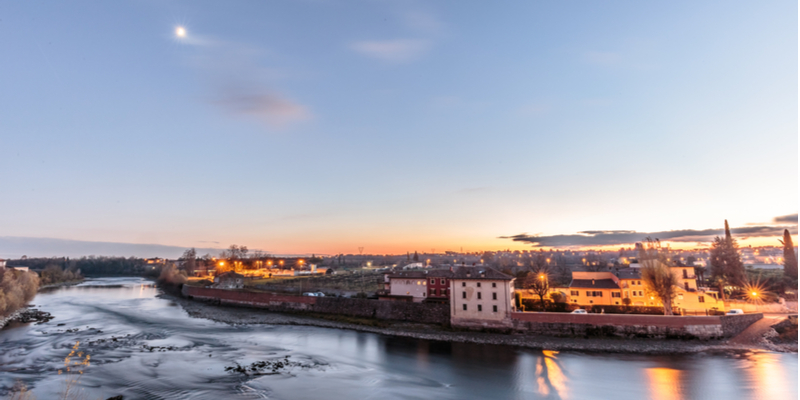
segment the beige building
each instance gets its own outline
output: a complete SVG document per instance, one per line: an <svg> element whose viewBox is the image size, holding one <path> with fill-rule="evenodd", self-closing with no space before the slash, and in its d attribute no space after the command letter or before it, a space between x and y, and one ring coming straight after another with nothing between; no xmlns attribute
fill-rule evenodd
<svg viewBox="0 0 800 400"><path fill-rule="evenodd" d="M389 296L397 299L408 298L414 302L421 302L427 298L428 290L427 282L428 278L427 274L422 271L414 271L410 272L401 272L393 274L389 274L385 275L385 286L388 291Z"/></svg>
<svg viewBox="0 0 800 400"><path fill-rule="evenodd" d="M504 328L512 326L511 312L515 311L514 298L514 284L515 278L488 267L463 266L456 269L450 281L450 291L451 325L456 326L476 328Z"/></svg>
<svg viewBox="0 0 800 400"><path fill-rule="evenodd" d="M618 277L610 272L587 272L577 271L572 273L573 278L568 289L567 302L572 304L585 305L623 305L622 300L622 293L620 289L620 281Z"/></svg>
<svg viewBox="0 0 800 400"><path fill-rule="evenodd" d="M694 274L694 266L671 266L670 270L679 282L676 288L676 296L673 300L673 308L678 309L685 313L704 313L709 310L725 311L724 302L718 299L717 291L700 290L697 285L697 278ZM630 305L637 306L663 306L658 297L649 292L641 279L641 271L637 269L625 269L617 272L622 292L622 297L631 299Z"/></svg>

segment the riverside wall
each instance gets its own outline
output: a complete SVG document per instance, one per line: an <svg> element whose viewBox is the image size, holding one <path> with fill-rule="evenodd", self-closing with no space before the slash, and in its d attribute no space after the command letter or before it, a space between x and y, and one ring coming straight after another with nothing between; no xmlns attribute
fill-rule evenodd
<svg viewBox="0 0 800 400"><path fill-rule="evenodd" d="M708 339L717 339L733 337L761 318L762 314L752 314L725 316L667 316L616 314L576 314L554 313L523 313L517 312L512 314L513 329L519 332L564 336L609 336L659 338Z"/></svg>
<svg viewBox="0 0 800 400"><path fill-rule="evenodd" d="M222 305L232 305L250 307L280 312L312 312L355 317L437 324L448 324L450 319L449 306L445 304L413 303L329 297L294 296L242 290L232 290L205 288L184 285L182 289L182 295L191 299L196 299Z"/></svg>

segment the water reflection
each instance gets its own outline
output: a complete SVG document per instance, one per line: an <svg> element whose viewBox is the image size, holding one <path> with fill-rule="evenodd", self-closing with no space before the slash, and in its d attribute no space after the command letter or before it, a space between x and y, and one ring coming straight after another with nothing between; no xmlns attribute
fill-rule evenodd
<svg viewBox="0 0 800 400"><path fill-rule="evenodd" d="M648 379L650 399L655 400L679 400L684 398L680 389L684 379L682 371L680 370L668 368L646 368L646 375Z"/></svg>
<svg viewBox="0 0 800 400"><path fill-rule="evenodd" d="M797 399L797 357L785 354L756 354L740 358L715 355L685 356L643 356L527 350L514 347L428 341L349 331L301 326L229 325L189 317L184 310L170 302L156 297L157 289L143 280L113 278L40 294L34 302L57 317L44 325L23 325L0 332L0 397L18 378L33 386L38 399L55 398L60 385L56 372L70 346L80 339L92 356L92 364L82 383L92 399L123 394L126 399L153 398L221 399L226 398L318 399L395 398L476 399L607 399L621 400L658 399ZM299 369L284 375L246 377L225 372L223 367L288 356L295 360L324 366L318 369ZM163 352L142 351L144 345L174 348ZM110 341L111 336L125 339Z"/></svg>

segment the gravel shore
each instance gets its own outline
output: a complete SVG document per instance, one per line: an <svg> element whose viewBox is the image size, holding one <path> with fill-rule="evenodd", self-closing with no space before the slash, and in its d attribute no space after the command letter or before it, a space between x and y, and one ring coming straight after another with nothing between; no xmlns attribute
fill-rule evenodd
<svg viewBox="0 0 800 400"><path fill-rule="evenodd" d="M340 329L346 329L395 336L440 341L517 346L529 348L561 351L565 350L593 352L650 354L680 354L705 352L740 353L755 351L773 351L777 349L758 344L730 344L723 340L669 340L606 338L567 338L525 334L508 334L456 331L439 326L401 322L375 321L377 326L336 321L299 314L276 313L258 309L220 306L190 300L170 294L162 294L161 297L171 300L182 306L190 316L235 325L271 324L276 325L301 325Z"/></svg>

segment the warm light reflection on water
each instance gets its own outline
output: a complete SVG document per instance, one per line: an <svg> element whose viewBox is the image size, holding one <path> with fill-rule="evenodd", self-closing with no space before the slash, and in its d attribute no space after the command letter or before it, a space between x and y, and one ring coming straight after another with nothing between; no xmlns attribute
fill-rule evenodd
<svg viewBox="0 0 800 400"><path fill-rule="evenodd" d="M680 389L683 377L682 376L683 371L674 369L660 368L650 368L646 369L646 373L648 380L650 399L655 400L679 400L684 398Z"/></svg>
<svg viewBox="0 0 800 400"><path fill-rule="evenodd" d="M791 385L793 379L795 388L797 387L797 376L792 377L787 374L785 368L781 365L780 354L772 353L755 353L747 356L744 369L747 375L747 380L753 391L754 399L774 400L775 399L789 399L793 394L796 398L797 392L792 393L785 389Z"/></svg>

